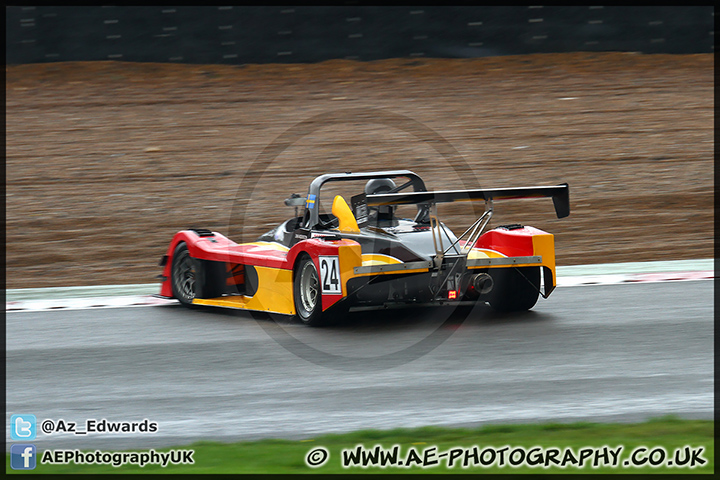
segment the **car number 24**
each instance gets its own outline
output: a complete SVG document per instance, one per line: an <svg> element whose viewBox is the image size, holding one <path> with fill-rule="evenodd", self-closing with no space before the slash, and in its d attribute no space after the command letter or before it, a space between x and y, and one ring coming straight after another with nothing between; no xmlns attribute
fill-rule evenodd
<svg viewBox="0 0 720 480"><path fill-rule="evenodd" d="M342 294L339 271L339 256L319 256L320 273L322 289L322 294Z"/></svg>

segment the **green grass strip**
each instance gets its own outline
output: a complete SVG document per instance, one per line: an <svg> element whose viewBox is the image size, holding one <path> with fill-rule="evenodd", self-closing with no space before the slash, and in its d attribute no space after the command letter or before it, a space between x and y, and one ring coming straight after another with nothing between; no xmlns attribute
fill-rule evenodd
<svg viewBox="0 0 720 480"><path fill-rule="evenodd" d="M367 430L344 434L323 435L303 440L284 440L274 439L233 443L201 442L174 448L192 450L193 465L125 465L117 468L111 465L46 464L39 461L45 452L39 450L37 466L34 470L11 470L9 453L7 457L7 473L73 474L96 473L187 473L191 474L264 473L276 474L315 473L502 473L512 474L533 473L647 473L714 474L714 422L705 420L684 420L673 417L663 417L640 423L555 423L520 425L493 425L475 428L452 428L430 427L381 431ZM410 460L411 466L361 467L342 468L343 449L353 451L360 445L369 450L377 445L390 452L395 445L399 450L398 460ZM497 451L494 465L484 466L474 459L472 452L485 452L484 462L491 463L488 447L498 448L509 447L504 453L506 464L511 451L524 447L526 462L520 466L500 465ZM318 447L324 447L329 455L325 463L314 469L306 464L307 454ZM622 465L624 461L631 461L631 452L639 447L646 447L635 459L646 462L640 467ZM580 468L578 457L589 447L599 454L597 468L592 467L595 453L585 458ZM466 454L456 454L453 468L448 468L449 456L454 452L468 452L468 468L462 466ZM555 464L564 458L569 449L576 461L563 467ZM618 466L611 466L612 455L601 455L609 449L617 451L619 447ZM650 465L650 451L654 451L653 462L666 452L665 461L656 466ZM551 448L557 454L547 467L541 461L546 461ZM424 455L435 465L425 468L419 466ZM667 465L668 461L688 462L688 466ZM695 468L689 468L693 449L696 453ZM533 461L542 463L533 466L526 464L533 454ZM157 452L168 452L173 448L162 448ZM514 461L518 460L522 454L515 452ZM136 449L138 453L151 449ZM675 457L676 449L681 455Z"/></svg>

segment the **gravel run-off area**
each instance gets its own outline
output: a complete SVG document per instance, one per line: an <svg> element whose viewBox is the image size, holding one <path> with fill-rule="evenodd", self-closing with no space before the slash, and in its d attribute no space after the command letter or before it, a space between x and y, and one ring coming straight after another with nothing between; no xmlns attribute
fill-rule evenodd
<svg viewBox="0 0 720 480"><path fill-rule="evenodd" d="M496 201L491 225L525 223L555 234L558 265L708 258L713 256L714 55L648 55L632 53L573 53L458 59L403 59L366 62L338 60L319 63L227 66L101 62L57 63L6 66L6 182L7 288L152 283L161 271L157 264L175 231L190 227L206 227L248 242L294 213L282 201L292 193L304 194L311 179L322 173L406 168L421 174L430 189L570 184L571 216L558 220L548 199ZM469 203L440 206L440 217L459 234L475 217Z"/></svg>

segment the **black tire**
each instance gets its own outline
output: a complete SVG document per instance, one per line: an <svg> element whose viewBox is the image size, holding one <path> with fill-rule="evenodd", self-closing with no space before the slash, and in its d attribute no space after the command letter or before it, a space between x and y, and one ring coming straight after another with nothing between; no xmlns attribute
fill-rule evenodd
<svg viewBox="0 0 720 480"><path fill-rule="evenodd" d="M316 266L310 257L306 254L302 254L295 266L293 278L293 292L296 317L303 323L310 326L320 326L324 324L322 308L322 295L319 275Z"/></svg>
<svg viewBox="0 0 720 480"><path fill-rule="evenodd" d="M347 302L343 299L323 313L322 308L322 295L319 275L315 264L307 254L301 254L295 266L293 278L293 285L294 301L297 319L309 326L316 327L329 325L335 322L348 312Z"/></svg>
<svg viewBox="0 0 720 480"><path fill-rule="evenodd" d="M171 286L173 295L183 306L191 306L196 293L196 288L198 268L197 263L190 255L187 246L184 242L180 242L176 247L173 254L171 270Z"/></svg>
<svg viewBox="0 0 720 480"><path fill-rule="evenodd" d="M493 309L503 312L524 311L531 309L536 303L539 296L540 278L540 267L517 267L513 268L504 268L490 269L489 273L493 280L493 288L488 297L487 301Z"/></svg>
<svg viewBox="0 0 720 480"><path fill-rule="evenodd" d="M197 259L190 256L186 243L180 242L174 250L171 271L171 285L173 296L185 306L190 307L194 298L213 298L221 296L224 288L225 274L224 263Z"/></svg>
<svg viewBox="0 0 720 480"><path fill-rule="evenodd" d="M320 283L320 278L316 266L310 257L303 253L295 266L293 277L293 288L294 304L296 312L296 316L302 323L312 326L318 326L322 324L322 295Z"/></svg>

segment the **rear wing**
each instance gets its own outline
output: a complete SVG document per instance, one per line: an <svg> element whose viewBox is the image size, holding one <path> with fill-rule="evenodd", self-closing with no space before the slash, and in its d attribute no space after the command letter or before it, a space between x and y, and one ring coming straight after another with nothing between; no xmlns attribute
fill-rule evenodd
<svg viewBox="0 0 720 480"><path fill-rule="evenodd" d="M490 201L498 199L512 199L550 197L552 198L557 217L562 219L570 214L569 195L569 185L566 183L560 185L550 186L516 187L488 189L460 190L444 191L394 193L367 195L367 206L418 204L430 204L466 201Z"/></svg>

